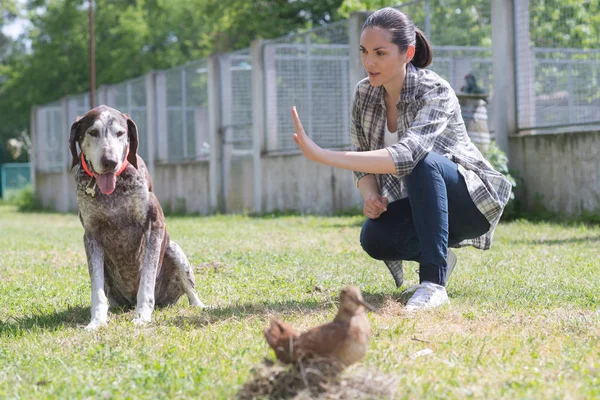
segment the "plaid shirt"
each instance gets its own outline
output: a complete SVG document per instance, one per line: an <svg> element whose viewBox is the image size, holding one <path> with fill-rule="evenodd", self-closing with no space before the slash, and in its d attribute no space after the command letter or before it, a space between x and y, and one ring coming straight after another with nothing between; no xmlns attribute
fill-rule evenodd
<svg viewBox="0 0 600 400"><path fill-rule="evenodd" d="M398 117L398 143L386 148L391 155L396 167L396 174L382 174L377 176L381 195L387 197L390 202L408 197L406 185L403 177L410 174L415 165L431 151L441 154L458 164L458 170L464 178L473 202L490 223L490 230L485 234L477 238L463 241L454 247L461 247L469 245L485 250L490 248L495 229L510 195L511 183L492 167L468 137L457 97L448 83L432 71L415 67L409 62L404 85L397 105ZM386 108L384 100L384 87L372 87L366 77L356 87L352 108L351 140L353 151L366 151L384 148L384 132L386 121ZM402 261L385 261L399 288L403 282ZM354 171L355 182L367 174Z"/></svg>

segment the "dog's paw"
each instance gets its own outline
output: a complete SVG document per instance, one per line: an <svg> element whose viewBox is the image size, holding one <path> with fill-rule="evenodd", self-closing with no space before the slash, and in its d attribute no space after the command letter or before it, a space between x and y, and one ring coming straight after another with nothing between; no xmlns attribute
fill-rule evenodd
<svg viewBox="0 0 600 400"><path fill-rule="evenodd" d="M140 314L136 314L135 318L132 321L134 325L138 326L142 326L150 323L151 321L151 314L147 314L139 313Z"/></svg>
<svg viewBox="0 0 600 400"><path fill-rule="evenodd" d="M201 309L205 309L208 308L202 301L198 300L197 301L190 303L191 308L192 307L196 307Z"/></svg>
<svg viewBox="0 0 600 400"><path fill-rule="evenodd" d="M94 331L101 327L103 327L107 325L107 321L105 320L101 320L95 319L97 320L92 320L85 328L86 331Z"/></svg>

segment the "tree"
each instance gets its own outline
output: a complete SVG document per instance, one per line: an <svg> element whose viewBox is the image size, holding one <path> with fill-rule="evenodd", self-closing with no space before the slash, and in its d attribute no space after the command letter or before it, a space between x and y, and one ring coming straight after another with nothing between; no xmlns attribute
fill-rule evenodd
<svg viewBox="0 0 600 400"><path fill-rule="evenodd" d="M431 31L428 38L433 45L476 46L491 46L491 9L489 0L429 0L430 19L429 24ZM355 11L373 11L390 5L390 1L380 0L344 0L339 10L339 14L345 17ZM404 2L393 3L398 9L407 14L420 29L426 31L426 13L425 2L404 1Z"/></svg>

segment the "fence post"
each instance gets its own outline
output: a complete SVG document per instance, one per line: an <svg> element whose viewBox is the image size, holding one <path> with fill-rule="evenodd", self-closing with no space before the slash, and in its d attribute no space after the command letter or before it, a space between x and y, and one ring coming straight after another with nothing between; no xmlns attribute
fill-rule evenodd
<svg viewBox="0 0 600 400"><path fill-rule="evenodd" d="M360 38L362 31L362 27L370 13L366 12L355 12L350 15L348 28L349 44L349 77L350 93L352 93L352 97L354 97L355 88L359 81L366 77L366 73L362 65L361 56L359 49L360 42Z"/></svg>
<svg viewBox="0 0 600 400"><path fill-rule="evenodd" d="M222 211L226 213L230 210L229 203L229 191L230 173L233 149L233 129L232 125L233 121L232 111L233 107L232 79L231 68L231 59L229 54L224 54L219 56L219 67L220 87L221 91L220 96L220 108L221 122L220 127L222 151L222 173L221 171L223 206Z"/></svg>
<svg viewBox="0 0 600 400"><path fill-rule="evenodd" d="M307 118L307 131L308 135L313 137L313 140L316 136L313 130L313 116L312 87L312 82L311 59L311 44L310 33L305 35L306 68L305 72L306 76L306 111L305 111Z"/></svg>
<svg viewBox="0 0 600 400"><path fill-rule="evenodd" d="M222 182L221 174L222 170L221 164L222 162L222 146L220 132L220 94L219 59L217 55L211 55L208 60L208 109L209 143L210 147L209 164L210 208L211 212L223 211Z"/></svg>
<svg viewBox="0 0 600 400"><path fill-rule="evenodd" d="M254 211L257 213L262 213L262 168L261 159L265 134L265 86L263 42L260 40L254 40L251 45L251 59L252 71L251 75L252 87L252 110L253 132L253 178L254 186L253 190L254 196Z"/></svg>
<svg viewBox="0 0 600 400"><path fill-rule="evenodd" d="M276 47L272 44L263 44L263 64L265 88L265 98L266 138L266 151L275 151L279 149L278 140L278 121L277 90Z"/></svg>
<svg viewBox="0 0 600 400"><path fill-rule="evenodd" d="M535 57L532 46L530 44L530 23L529 0L513 0L515 20L514 24L515 34L515 67L517 99L517 130L521 127L535 127L536 123L535 90Z"/></svg>
<svg viewBox="0 0 600 400"><path fill-rule="evenodd" d="M69 189L70 167L71 163L68 157L70 155L68 143L69 143L70 127L74 121L69 121L69 104L68 97L66 96L61 100L63 112L62 125L62 130L59 136L62 140L60 141L61 145L60 147L62 156L62 180L62 202L59 211L65 212L69 212L69 197L72 193Z"/></svg>
<svg viewBox="0 0 600 400"><path fill-rule="evenodd" d="M156 90L155 75L153 71L149 71L144 78L145 82L146 100L146 130L147 156L146 165L151 176L154 176L154 165L155 159L157 134L156 123L156 116L155 112L156 108Z"/></svg>
<svg viewBox="0 0 600 400"><path fill-rule="evenodd" d="M37 130L37 112L38 108L37 106L33 106L30 111L30 134L31 146L29 154L30 168L30 179L32 188L34 194L37 194L36 185L37 154L39 143L38 145Z"/></svg>
<svg viewBox="0 0 600 400"><path fill-rule="evenodd" d="M167 110L167 100L166 77L165 73L161 71L156 73L155 77L156 125L157 133L156 138L157 152L158 160L164 162L168 161L168 128L167 119L168 115Z"/></svg>
<svg viewBox="0 0 600 400"><path fill-rule="evenodd" d="M509 156L509 145L508 136L517 132L516 103L514 37L515 28L514 23L513 0L491 0L492 28L492 54L494 85L493 108L495 115L493 119L493 128L498 146Z"/></svg>

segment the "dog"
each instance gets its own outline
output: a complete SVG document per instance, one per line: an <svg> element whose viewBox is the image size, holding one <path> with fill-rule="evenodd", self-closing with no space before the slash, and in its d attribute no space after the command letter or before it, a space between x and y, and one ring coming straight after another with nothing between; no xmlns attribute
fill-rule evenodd
<svg viewBox="0 0 600 400"><path fill-rule="evenodd" d="M153 191L151 177L142 158L137 154L138 144L137 126L129 116L115 109L102 105L89 111L82 117L77 117L70 130L69 146L72 156L71 166L77 185L77 200L80 220L84 229L84 243L91 282L91 321L85 329L92 330L107 324L108 307L135 307L134 324L144 324L150 322L154 307L175 304L183 294L187 295L190 306L205 307L196 294L194 274L183 251L167 234L163 211Z"/></svg>

